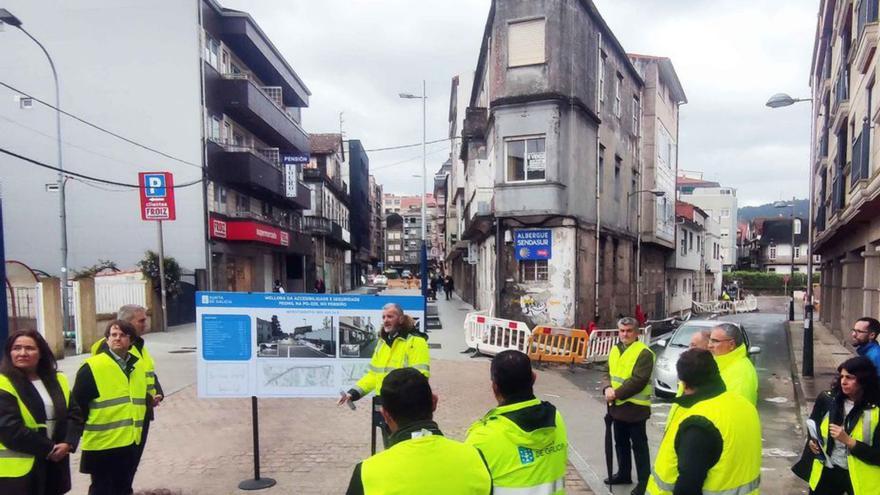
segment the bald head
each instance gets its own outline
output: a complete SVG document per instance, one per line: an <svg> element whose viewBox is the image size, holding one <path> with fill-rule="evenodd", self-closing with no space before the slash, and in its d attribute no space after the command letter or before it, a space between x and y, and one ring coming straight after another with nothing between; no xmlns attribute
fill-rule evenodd
<svg viewBox="0 0 880 495"><path fill-rule="evenodd" d="M691 338L689 345L689 349L697 349L708 350L711 331L708 329L703 329L694 333Z"/></svg>

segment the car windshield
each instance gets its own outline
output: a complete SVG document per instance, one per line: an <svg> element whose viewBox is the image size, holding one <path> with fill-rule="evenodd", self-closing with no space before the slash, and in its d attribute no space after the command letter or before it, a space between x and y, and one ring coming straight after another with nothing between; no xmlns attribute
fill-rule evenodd
<svg viewBox="0 0 880 495"><path fill-rule="evenodd" d="M708 330L710 327L685 324L678 329L671 340L669 345L677 347L688 347L692 337L696 332L703 330Z"/></svg>

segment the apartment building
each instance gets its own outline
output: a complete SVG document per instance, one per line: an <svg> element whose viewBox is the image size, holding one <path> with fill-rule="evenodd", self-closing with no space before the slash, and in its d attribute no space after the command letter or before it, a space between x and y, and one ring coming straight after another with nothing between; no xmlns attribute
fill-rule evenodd
<svg viewBox="0 0 880 495"><path fill-rule="evenodd" d="M738 202L735 188L723 187L716 182L704 180L701 173L684 171L677 178L677 191L681 200L698 206L711 217L720 223L723 252L723 266L725 271L731 270L736 266L738 258L737 247L737 232Z"/></svg>
<svg viewBox="0 0 880 495"><path fill-rule="evenodd" d="M433 221L430 227L430 242L431 248L428 253L431 264L436 269L445 273L446 269L446 256L448 212L447 211L448 204L449 180L452 168L452 159L450 158L440 167L434 177L434 190L435 206L433 212Z"/></svg>
<svg viewBox="0 0 880 495"><path fill-rule="evenodd" d="M311 192L311 205L304 211L303 224L303 231L312 236L315 244L315 264L308 271L314 287L314 279L323 279L327 292L339 293L351 290L352 242L350 228L350 207L349 184L343 177L345 157L345 148L340 134L312 134L310 138L311 150L311 159L302 169L303 178Z"/></svg>
<svg viewBox="0 0 880 495"><path fill-rule="evenodd" d="M394 241L391 246L387 247L394 260L388 259L386 266L401 270L409 270L414 274L420 273L421 261L421 250L420 246L422 219L422 195L398 195L385 193L383 199L383 209L386 215L386 229L393 228L387 224L387 220L393 213L401 216L402 228L400 239L387 238ZM433 193L427 193L426 198L426 239L429 268L433 269L438 267L441 259L436 247L440 240L434 235L440 228L438 224L437 202ZM400 245L400 253L391 253L393 246L397 247L398 241Z"/></svg>
<svg viewBox="0 0 880 495"><path fill-rule="evenodd" d="M61 82L60 105L64 110L162 153L133 145L69 118L62 118L62 152L64 169L127 184L137 184L138 171L165 171L174 173L177 220L164 222L164 250L182 265L184 290L205 289L249 291L270 290L276 278L292 290L303 288L303 265L312 253L312 241L301 233L300 217L310 203L309 190L297 180L287 189L279 157L309 153L309 143L299 111L309 103L310 90L250 15L226 8L214 0L187 2L161 0L142 5L101 0L87 3L61 2L48 9L38 1L12 0L3 3L51 53ZM140 220L138 189L77 180L65 180L69 271L89 266L108 258L122 267L134 267L148 249L157 250L156 224ZM57 174L29 166L13 157L0 156L0 171L4 184L6 255L56 277L61 273L59 208ZM48 164L56 164L55 111L4 88L0 92L0 133L15 152ZM0 69L6 83L45 101L54 101L54 87L49 67L38 47L18 30L0 29ZM182 299L169 301L171 315L182 312L173 306L193 303ZM161 25L161 44L156 37L156 27ZM107 63L135 60L139 63Z"/></svg>
<svg viewBox="0 0 880 495"><path fill-rule="evenodd" d="M842 338L846 338L852 321L862 316L880 314L880 172L876 128L880 115L875 86L877 72L878 2L870 0L835 1L821 0L819 10L810 77L813 104L812 115L814 124L812 176L814 201L813 219L814 254L821 255L821 320Z"/></svg>
<svg viewBox="0 0 880 495"><path fill-rule="evenodd" d="M670 58L633 54L628 54L645 83L640 100L633 100L633 105L641 107L641 130L639 136L639 153L642 170L637 193L630 192L627 208L631 211L636 211L637 228L641 231L640 276L637 285L639 292L638 301L644 314L656 317L667 314L665 285L667 260L674 252L676 247L675 206L678 162L679 118L681 104L687 104L687 98ZM633 108L634 118L639 118L639 108Z"/></svg>
<svg viewBox="0 0 880 495"><path fill-rule="evenodd" d="M349 183L351 245L352 243L350 288L356 288L364 283L374 261L371 256L371 227L372 210L369 169L369 158L361 141L354 138L345 142L347 147L345 166L347 172L344 176Z"/></svg>
<svg viewBox="0 0 880 495"><path fill-rule="evenodd" d="M716 299L720 294L722 282L722 265L723 247L720 235L720 225L702 209L686 202L678 201L676 205L677 248L674 255L668 258L667 275L668 308L669 314L683 314L691 310L693 301L710 301Z"/></svg>
<svg viewBox="0 0 880 495"><path fill-rule="evenodd" d="M385 258L384 253L385 239L384 226L384 213L382 200L383 196L383 190L382 185L378 183L373 175L369 175L369 196L371 217L369 230L370 232L370 256L371 264L377 268L380 261L384 265ZM377 271L374 267L373 272Z"/></svg>
<svg viewBox="0 0 880 495"><path fill-rule="evenodd" d="M404 218L398 213L392 213L386 215L384 232L385 234L385 259L384 264L385 268L394 270L403 268L405 265L411 267L406 269L412 270L412 266L407 264L404 242Z"/></svg>

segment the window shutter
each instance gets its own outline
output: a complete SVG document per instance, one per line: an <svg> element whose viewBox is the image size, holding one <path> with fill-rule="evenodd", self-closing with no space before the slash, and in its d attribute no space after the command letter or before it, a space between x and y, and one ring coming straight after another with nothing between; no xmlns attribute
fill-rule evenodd
<svg viewBox="0 0 880 495"><path fill-rule="evenodd" d="M508 66L512 67L536 64L541 64L545 62L545 19L528 20L509 24L508 37Z"/></svg>

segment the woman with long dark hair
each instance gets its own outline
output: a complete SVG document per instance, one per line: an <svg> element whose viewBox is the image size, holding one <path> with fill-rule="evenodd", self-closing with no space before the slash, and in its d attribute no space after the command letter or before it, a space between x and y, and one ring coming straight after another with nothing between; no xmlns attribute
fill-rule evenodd
<svg viewBox="0 0 880 495"><path fill-rule="evenodd" d="M865 495L875 493L880 485L880 427L880 381L875 367L866 357L854 357L843 362L838 368L838 376L834 381L830 390L823 392L817 397L808 425L808 442L801 459L792 470L809 483L812 494L821 495Z"/></svg>
<svg viewBox="0 0 880 495"><path fill-rule="evenodd" d="M56 361L47 343L39 333L33 330L20 330L12 333L6 342L0 366L0 494L58 495L68 492L71 487L69 453L75 450L79 436L79 410L70 399L70 389L66 377L57 370Z"/></svg>

